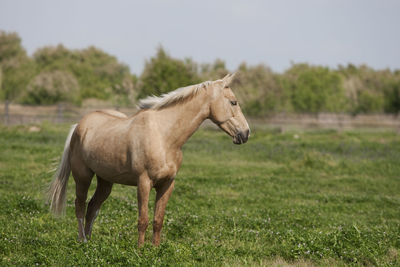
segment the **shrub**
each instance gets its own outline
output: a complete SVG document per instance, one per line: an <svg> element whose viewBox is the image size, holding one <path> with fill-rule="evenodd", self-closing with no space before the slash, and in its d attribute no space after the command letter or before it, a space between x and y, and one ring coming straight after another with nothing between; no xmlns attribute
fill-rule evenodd
<svg viewBox="0 0 400 267"><path fill-rule="evenodd" d="M248 67L244 62L239 67L237 76L232 85L244 111L246 113L250 115L265 115L271 112L280 111L285 104L285 96L278 82L277 77L271 70L270 68L260 64L260 65Z"/></svg>
<svg viewBox="0 0 400 267"><path fill-rule="evenodd" d="M353 114L364 113L380 113L384 111L385 100L386 82L390 80L392 75L390 71L376 71L364 65L357 67L350 64L345 68L339 66L339 72L344 78L343 86L347 96L349 105L347 111Z"/></svg>
<svg viewBox="0 0 400 267"><path fill-rule="evenodd" d="M220 59L216 59L212 64L205 63L200 66L200 72L201 80L215 80L220 79L227 75L229 73L230 73L228 69L227 70L226 65L224 61Z"/></svg>
<svg viewBox="0 0 400 267"><path fill-rule="evenodd" d="M29 81L33 76L35 71L35 67L31 59L27 55L25 50L22 46L20 37L15 33L8 33L0 30L0 73L1 78L0 89L0 99L4 99L13 100L19 97L24 90Z"/></svg>
<svg viewBox="0 0 400 267"><path fill-rule="evenodd" d="M197 68L191 60L187 59L184 61L172 58L166 53L162 47L160 47L157 52L156 56L147 61L143 72L139 80L139 91L138 98L142 98L151 95L158 95L163 94L181 87L186 86L200 82L197 72Z"/></svg>
<svg viewBox="0 0 400 267"><path fill-rule="evenodd" d="M282 78L282 85L290 97L291 104L295 112L309 112L313 113L326 112L343 112L345 109L345 104L346 100L344 95L344 91L342 85L342 80L340 75L326 67L316 66L310 66L307 64L295 64L288 70L284 74Z"/></svg>
<svg viewBox="0 0 400 267"><path fill-rule="evenodd" d="M75 77L71 74L67 72L59 71L55 71L51 72L43 72L36 76L29 84L25 95L23 99L23 103L30 104L42 104L46 105L50 104L54 104L58 102L70 102L77 103L79 98L79 87L78 82Z"/></svg>
<svg viewBox="0 0 400 267"><path fill-rule="evenodd" d="M84 99L86 98L111 99L119 104L127 104L133 93L135 80L135 76L131 75L129 69L126 65L119 63L115 57L110 55L95 47L91 47L81 50L70 50L61 45L54 47L45 47L38 50L34 53L33 57L37 65L41 72L64 71L72 73L79 83L79 98Z"/></svg>

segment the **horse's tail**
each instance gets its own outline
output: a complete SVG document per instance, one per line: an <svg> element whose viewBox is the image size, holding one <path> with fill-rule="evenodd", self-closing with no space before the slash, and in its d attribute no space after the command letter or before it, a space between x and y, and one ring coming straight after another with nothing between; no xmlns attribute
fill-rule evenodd
<svg viewBox="0 0 400 267"><path fill-rule="evenodd" d="M64 213L66 202L66 193L67 185L71 170L70 162L69 161L70 145L71 139L77 125L78 124L74 124L71 128L65 143L64 150L62 156L61 161L57 169L52 182L51 183L48 192L48 199L50 202L50 210L56 215L61 215Z"/></svg>

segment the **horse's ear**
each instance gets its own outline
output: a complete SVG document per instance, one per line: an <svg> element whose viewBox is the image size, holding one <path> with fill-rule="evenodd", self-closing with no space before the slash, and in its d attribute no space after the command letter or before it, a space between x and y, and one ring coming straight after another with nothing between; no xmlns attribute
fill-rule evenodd
<svg viewBox="0 0 400 267"><path fill-rule="evenodd" d="M235 72L230 75L230 80L232 81L236 75L237 72Z"/></svg>
<svg viewBox="0 0 400 267"><path fill-rule="evenodd" d="M234 74L227 74L223 79L224 83L224 87L229 86L233 79L236 74L237 73L232 73Z"/></svg>
<svg viewBox="0 0 400 267"><path fill-rule="evenodd" d="M225 80L224 81L232 75L228 73L225 77L224 75L224 78L221 80Z"/></svg>

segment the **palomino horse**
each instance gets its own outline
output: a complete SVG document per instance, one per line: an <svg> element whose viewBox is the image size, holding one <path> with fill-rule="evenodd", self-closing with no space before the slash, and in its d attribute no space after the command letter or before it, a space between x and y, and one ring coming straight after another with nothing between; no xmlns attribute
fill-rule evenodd
<svg viewBox="0 0 400 267"><path fill-rule="evenodd" d="M149 97L139 102L140 112L130 117L116 111L96 111L84 116L78 124L73 126L66 141L61 161L49 190L49 198L51 202L51 210L57 214L61 214L65 207L67 183L71 170L76 184L75 212L78 222L79 240L86 242L91 236L92 226L102 204L110 194L114 183L137 186L138 210L138 246L144 243L145 232L148 225L148 204L150 191L154 187L156 191L156 199L153 226L153 245L159 245L165 210L167 202L174 188L174 180L182 161L182 147L204 120L210 119L229 135L233 138L234 144L241 144L247 141L250 130L248 124L230 87L233 75L228 75L222 79L207 82L178 89L160 97ZM87 192L95 173L97 177L97 188L86 209Z"/></svg>

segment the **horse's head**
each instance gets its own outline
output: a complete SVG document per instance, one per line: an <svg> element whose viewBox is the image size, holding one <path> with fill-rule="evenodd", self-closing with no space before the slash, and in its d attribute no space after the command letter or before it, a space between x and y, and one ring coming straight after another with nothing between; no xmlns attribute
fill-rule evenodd
<svg viewBox="0 0 400 267"><path fill-rule="evenodd" d="M234 75L227 74L222 80L218 80L213 83L212 90L212 99L210 107L210 119L216 124L224 131L233 138L233 143L238 144L246 143L248 139L250 133L250 129L248 124L242 112L239 104L235 96L230 87L230 84L233 79Z"/></svg>

